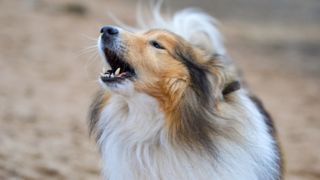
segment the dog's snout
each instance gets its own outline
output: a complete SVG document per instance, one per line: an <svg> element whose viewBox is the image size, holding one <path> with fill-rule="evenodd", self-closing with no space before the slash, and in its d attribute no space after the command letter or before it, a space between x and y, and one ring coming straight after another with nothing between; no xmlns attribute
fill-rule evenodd
<svg viewBox="0 0 320 180"><path fill-rule="evenodd" d="M110 26L105 26L101 28L100 33L105 34L110 36L114 36L118 34L119 34L119 30L117 28Z"/></svg>
<svg viewBox="0 0 320 180"><path fill-rule="evenodd" d="M100 33L101 33L100 38L101 47L103 48L114 49L119 46L120 36L120 31L122 31L118 28L113 26L105 26L101 28Z"/></svg>

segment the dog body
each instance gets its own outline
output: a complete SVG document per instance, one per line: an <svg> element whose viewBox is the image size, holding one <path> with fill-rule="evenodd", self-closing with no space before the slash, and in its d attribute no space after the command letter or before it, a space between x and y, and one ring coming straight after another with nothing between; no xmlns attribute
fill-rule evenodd
<svg viewBox="0 0 320 180"><path fill-rule="evenodd" d="M99 50L109 69L101 74L100 81L103 87L93 102L90 114L90 130L96 133L103 160L103 174L106 179L115 180L129 179L194 180L206 180L210 179L221 180L276 180L281 178L281 159L273 128L269 117L259 102L252 98L250 93L244 88L239 87L239 76L227 59L219 34L214 25L213 19L202 12L190 10L186 10L178 13L170 20L161 19L156 13L157 18L155 23L138 32L128 32L116 27L106 26L101 30L101 35L98 41Z"/></svg>

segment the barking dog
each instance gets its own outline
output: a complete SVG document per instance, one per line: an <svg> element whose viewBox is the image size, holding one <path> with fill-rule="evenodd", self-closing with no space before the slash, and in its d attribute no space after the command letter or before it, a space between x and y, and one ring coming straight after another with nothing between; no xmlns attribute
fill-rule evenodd
<svg viewBox="0 0 320 180"><path fill-rule="evenodd" d="M105 69L99 78L102 88L93 102L90 113L90 130L96 135L103 159L103 176L109 180L210 180L276 180L281 179L281 159L271 120L260 102L249 93L241 84L241 80L228 59L214 22L213 18L202 12L188 9L178 12L170 19L164 19L155 11L155 22L138 31L130 32L114 26L104 26L101 30L101 34L98 40L99 51L105 64Z"/></svg>

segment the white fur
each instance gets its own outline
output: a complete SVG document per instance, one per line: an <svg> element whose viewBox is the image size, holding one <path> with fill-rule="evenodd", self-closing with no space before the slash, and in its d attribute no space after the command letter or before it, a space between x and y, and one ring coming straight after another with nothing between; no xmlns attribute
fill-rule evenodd
<svg viewBox="0 0 320 180"><path fill-rule="evenodd" d="M216 27L216 20L212 17L205 13L195 9L186 9L176 13L171 20L166 19L161 16L159 11L153 11L154 21L149 25L142 27L142 29L159 28L166 29L179 35L191 43L201 47L213 54L215 53L217 54L224 55L225 51L220 33Z"/></svg>
<svg viewBox="0 0 320 180"><path fill-rule="evenodd" d="M105 178L109 180L207 180L273 180L277 175L277 153L273 147L274 141L268 132L262 116L256 107L247 97L244 91L234 92L237 104L222 104L221 108L228 109L229 114L224 114L225 119L211 119L220 122L222 127L230 126L230 134L238 134L232 138L220 136L215 138L214 144L218 151L216 159L211 159L206 155L183 149L169 141L168 132L164 125L165 121L164 115L160 110L157 100L151 96L135 91L131 83L126 83L120 88L110 88L113 94L102 111L98 126L102 133L98 141L100 146L103 159L103 173ZM216 53L225 54L220 34L216 28L214 19L200 11L186 10L176 13L172 20L162 18L159 13L159 8L157 5L154 14L155 21L148 25L140 23L146 31L151 28L163 28L175 32L187 40ZM196 36L199 32L205 34L208 40L200 36Z"/></svg>
<svg viewBox="0 0 320 180"><path fill-rule="evenodd" d="M145 31L156 28L165 29L175 33L181 36L186 40L193 44L202 48L212 54L226 55L226 51L224 47L223 40L222 36L217 28L217 21L211 16L205 13L200 10L192 8L185 9L180 11L176 13L171 17L164 17L161 13L162 0L158 0L151 10L151 13L144 13L143 9L139 5L138 8L137 15L138 27L131 27L123 23L110 13L111 18L119 25L123 27L128 30L135 31Z"/></svg>
<svg viewBox="0 0 320 180"><path fill-rule="evenodd" d="M204 155L200 155L189 150L183 150L169 142L167 132L164 126L164 115L159 109L157 101L148 95L130 90L126 96L116 94L112 96L103 110L101 116L98 127L103 132L98 142L100 146L104 164L103 173L106 179L115 180L142 180L157 179L175 180L179 179L188 180L207 180L211 179L220 180L272 180L274 176L277 172L276 155L272 146L274 142L268 133L266 125L263 122L263 118L250 100L243 96L243 92L239 93L239 104L235 107L235 112L226 115L230 120L226 123L236 125L238 136L234 141L222 136L216 138L214 143L218 150L216 159L212 160ZM233 114L239 114L239 110L242 115L241 117L233 117Z"/></svg>

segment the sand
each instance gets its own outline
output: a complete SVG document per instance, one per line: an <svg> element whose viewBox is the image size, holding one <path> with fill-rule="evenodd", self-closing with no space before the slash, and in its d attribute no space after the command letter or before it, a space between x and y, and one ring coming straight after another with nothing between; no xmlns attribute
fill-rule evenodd
<svg viewBox="0 0 320 180"><path fill-rule="evenodd" d="M99 172L100 166L99 152L95 145L94 139L89 137L87 125L87 111L94 92L98 89L97 76L100 70L100 60L94 47L101 25L112 23L106 14L111 10L128 23L134 23L134 3L126 3L122 1L92 1L60 0L52 1L28 0L24 1L14 0L1 0L0 5L0 172L0 179L16 180L21 179L101 179ZM245 77L250 87L262 100L274 119L286 160L286 180L315 180L320 178L320 98L318 94L320 89L320 25L314 20L320 17L320 5L316 1L300 2L301 12L295 11L290 14L292 9L299 7L299 1L294 0L289 4L275 5L277 11L274 18L265 15L264 4L254 3L248 8L246 3L252 1L245 1L234 14L230 13L234 8L229 1L217 1L217 6L210 8L213 2L190 1L175 3L173 9L189 5L197 5L209 9L218 9L216 14L223 25L221 29L225 35L226 45L231 56L243 71ZM273 3L267 7L272 8Z"/></svg>

